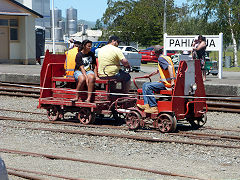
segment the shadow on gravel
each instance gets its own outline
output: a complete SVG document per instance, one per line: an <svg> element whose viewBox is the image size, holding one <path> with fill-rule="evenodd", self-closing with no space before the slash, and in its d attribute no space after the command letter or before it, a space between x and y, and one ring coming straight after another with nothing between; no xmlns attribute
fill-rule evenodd
<svg viewBox="0 0 240 180"><path fill-rule="evenodd" d="M92 124L99 125L107 125L120 126L124 124L125 124L125 122L124 118L118 117L117 116L115 120L113 117L107 117L97 116L94 123ZM68 117L62 120L59 120L63 122L79 123L80 123L79 119L75 116L70 116L72 117Z"/></svg>
<svg viewBox="0 0 240 180"><path fill-rule="evenodd" d="M93 124L98 125L104 125L117 126L121 126L125 124L126 124L125 119L124 117L118 117L118 116L114 118L111 116L108 117L100 115L101 116L97 116ZM180 131L190 131L199 129L199 127L194 127L188 124L189 123L183 124L179 123L178 122L176 131L173 133L178 133ZM68 122L80 124L80 123L79 119L75 116L68 116L68 117L60 121L64 122ZM152 127L151 127L145 126L147 127L142 127L139 129L146 130L150 130L154 128Z"/></svg>
<svg viewBox="0 0 240 180"><path fill-rule="evenodd" d="M178 124L177 127L176 132L183 131L190 131L199 129L199 127L192 127L191 125L183 124Z"/></svg>

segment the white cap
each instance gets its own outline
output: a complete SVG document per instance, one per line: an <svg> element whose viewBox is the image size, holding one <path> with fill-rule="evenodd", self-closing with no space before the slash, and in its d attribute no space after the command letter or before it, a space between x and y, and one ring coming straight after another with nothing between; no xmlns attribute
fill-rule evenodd
<svg viewBox="0 0 240 180"><path fill-rule="evenodd" d="M194 39L194 41L198 40L198 36L197 35Z"/></svg>

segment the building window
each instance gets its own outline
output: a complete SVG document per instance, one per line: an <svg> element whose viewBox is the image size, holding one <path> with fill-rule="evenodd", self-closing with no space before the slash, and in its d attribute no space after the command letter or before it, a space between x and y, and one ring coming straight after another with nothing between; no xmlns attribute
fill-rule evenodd
<svg viewBox="0 0 240 180"><path fill-rule="evenodd" d="M8 26L8 19L0 19L0 26Z"/></svg>
<svg viewBox="0 0 240 180"><path fill-rule="evenodd" d="M18 20L16 19L10 19L10 26L13 27L18 27Z"/></svg>
<svg viewBox="0 0 240 180"><path fill-rule="evenodd" d="M10 28L10 40L18 40L18 29L16 28Z"/></svg>
<svg viewBox="0 0 240 180"><path fill-rule="evenodd" d="M11 19L9 20L10 24L9 22L10 26L10 40L16 41L17 39L18 41L18 19Z"/></svg>
<svg viewBox="0 0 240 180"><path fill-rule="evenodd" d="M10 31L10 39L11 41L15 41L19 40L18 37L19 37L18 34L18 19L16 18L14 19L0 19L0 26L5 26L9 27Z"/></svg>

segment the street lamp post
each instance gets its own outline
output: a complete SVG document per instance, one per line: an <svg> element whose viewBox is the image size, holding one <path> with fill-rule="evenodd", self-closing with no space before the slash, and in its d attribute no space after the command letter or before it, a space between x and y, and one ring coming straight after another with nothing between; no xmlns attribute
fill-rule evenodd
<svg viewBox="0 0 240 180"><path fill-rule="evenodd" d="M167 33L166 32L166 7L167 9L166 5L166 1L168 0L164 0L164 16L163 29L163 34Z"/></svg>
<svg viewBox="0 0 240 180"><path fill-rule="evenodd" d="M52 35L53 49L53 54L55 54L55 27L54 20L55 22L54 17L54 0L52 0Z"/></svg>

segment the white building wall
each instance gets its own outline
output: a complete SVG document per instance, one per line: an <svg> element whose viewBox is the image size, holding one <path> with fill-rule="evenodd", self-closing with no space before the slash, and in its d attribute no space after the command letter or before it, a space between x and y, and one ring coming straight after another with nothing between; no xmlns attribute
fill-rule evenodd
<svg viewBox="0 0 240 180"><path fill-rule="evenodd" d="M10 42L10 60L12 60L17 63L24 64L36 64L36 53L35 27L34 29L35 23L35 18L32 16L26 16L22 17L19 17L19 40L15 42Z"/></svg>
<svg viewBox="0 0 240 180"><path fill-rule="evenodd" d="M36 58L36 40L34 24L35 24L35 18L32 17L34 16L27 16L26 19L25 23L26 31L25 29L26 43L25 41L26 45L26 55L25 59L28 61L35 60Z"/></svg>
<svg viewBox="0 0 240 180"><path fill-rule="evenodd" d="M25 17L19 17L19 27L21 27L22 28L18 28L19 34L18 33L19 40L15 42L10 42L10 58L11 60L20 61L23 59L25 59Z"/></svg>

